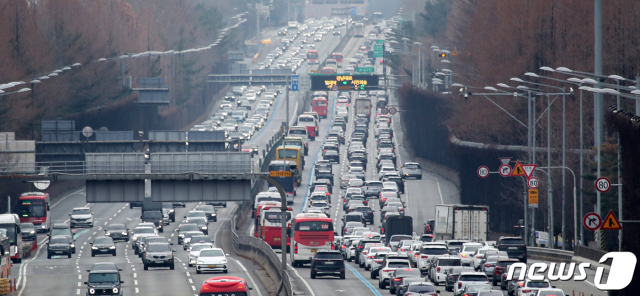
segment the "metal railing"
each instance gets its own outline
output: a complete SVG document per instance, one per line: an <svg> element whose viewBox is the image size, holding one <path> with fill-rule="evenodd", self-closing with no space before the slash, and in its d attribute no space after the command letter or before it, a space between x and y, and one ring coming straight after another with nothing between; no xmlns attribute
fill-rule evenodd
<svg viewBox="0 0 640 296"><path fill-rule="evenodd" d="M568 251L564 250L554 249L535 247L527 247L527 254L529 258L537 259L541 259L555 261L571 261L574 255L574 251Z"/></svg>

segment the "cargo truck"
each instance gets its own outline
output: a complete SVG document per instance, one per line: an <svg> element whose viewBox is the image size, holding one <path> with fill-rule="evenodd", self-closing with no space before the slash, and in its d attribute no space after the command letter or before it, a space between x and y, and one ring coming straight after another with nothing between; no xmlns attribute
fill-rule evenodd
<svg viewBox="0 0 640 296"><path fill-rule="evenodd" d="M381 230L385 235L385 245L389 245L390 240L393 235L406 235L413 236L413 221L411 216L401 215L397 216L392 216L388 217Z"/></svg>
<svg viewBox="0 0 640 296"><path fill-rule="evenodd" d="M436 205L435 209L436 213L435 226L433 233L436 240L467 240L480 243L487 241L488 231L488 225L489 207L481 205Z"/></svg>
<svg viewBox="0 0 640 296"><path fill-rule="evenodd" d="M365 115L369 118L370 118L371 112L371 100L368 98L357 98L355 102L355 114L358 115L364 114Z"/></svg>

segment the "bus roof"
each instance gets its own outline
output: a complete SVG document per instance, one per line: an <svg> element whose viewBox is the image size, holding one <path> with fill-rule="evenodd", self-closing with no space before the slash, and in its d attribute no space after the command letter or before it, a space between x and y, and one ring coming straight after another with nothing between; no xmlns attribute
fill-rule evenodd
<svg viewBox="0 0 640 296"><path fill-rule="evenodd" d="M286 149L289 150L289 149L294 150L300 150L301 148L301 146L287 145L286 145ZM285 148L284 146L280 146L276 149L280 150L284 148Z"/></svg>
<svg viewBox="0 0 640 296"><path fill-rule="evenodd" d="M274 160L270 162L270 165L282 165L282 166L286 164L291 166L292 165L296 165L298 164L294 161L290 160ZM290 145L287 145L287 147L290 147Z"/></svg>
<svg viewBox="0 0 640 296"><path fill-rule="evenodd" d="M325 215L327 214L313 213L300 213L295 216L296 221L326 221L331 222L334 220L332 220Z"/></svg>
<svg viewBox="0 0 640 296"><path fill-rule="evenodd" d="M201 287L201 293L206 293L229 292L247 292L247 284L246 280L237 277L229 276L223 276L221 277L215 277L204 281Z"/></svg>
<svg viewBox="0 0 640 296"><path fill-rule="evenodd" d="M20 199L46 199L49 195L48 193L38 192L25 192L20 195Z"/></svg>

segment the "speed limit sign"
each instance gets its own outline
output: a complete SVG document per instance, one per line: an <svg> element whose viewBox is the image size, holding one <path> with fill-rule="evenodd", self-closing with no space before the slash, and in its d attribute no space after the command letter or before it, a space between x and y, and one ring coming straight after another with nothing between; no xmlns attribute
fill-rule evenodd
<svg viewBox="0 0 640 296"><path fill-rule="evenodd" d="M386 108L382 108L381 112L383 115L387 115L389 112L390 111Z"/></svg>
<svg viewBox="0 0 640 296"><path fill-rule="evenodd" d="M539 179L535 177L532 177L528 179L528 184L527 184L530 189L537 189L539 187L540 183Z"/></svg>
<svg viewBox="0 0 640 296"><path fill-rule="evenodd" d="M489 171L488 167L484 166L479 166L477 170L477 173L480 178L484 178L488 177L489 173Z"/></svg>
<svg viewBox="0 0 640 296"><path fill-rule="evenodd" d="M603 177L596 179L596 188L599 192L604 193L608 192L611 188L611 183L609 179L604 177Z"/></svg>

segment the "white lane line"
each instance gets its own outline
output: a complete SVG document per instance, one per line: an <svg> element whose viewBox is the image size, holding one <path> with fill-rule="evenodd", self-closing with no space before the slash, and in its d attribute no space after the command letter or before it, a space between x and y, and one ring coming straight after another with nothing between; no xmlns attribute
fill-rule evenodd
<svg viewBox="0 0 640 296"><path fill-rule="evenodd" d="M80 279L81 281L82 277L81 275L80 275L78 275L78 279Z"/></svg>
<svg viewBox="0 0 640 296"><path fill-rule="evenodd" d="M77 289L77 295L79 295L81 291L80 289Z"/></svg>
<svg viewBox="0 0 640 296"><path fill-rule="evenodd" d="M22 296L23 292L26 287L27 279L26 274L26 270L30 262L37 258L41 250L45 245L45 244L49 237L45 237L41 242L39 242L40 247L38 248L34 258L27 260L20 268L19 274L17 282L16 287L20 287L21 282L22 282L22 286L20 289L20 293L19 291L18 296ZM23 282L21 281L24 280Z"/></svg>
<svg viewBox="0 0 640 296"><path fill-rule="evenodd" d="M303 277L301 277L297 270L289 265L288 263L287 266L291 268L295 273L299 279L301 279L304 284L307 288L311 294L311 296L315 296L315 294L308 283L307 282Z"/></svg>
<svg viewBox="0 0 640 296"><path fill-rule="evenodd" d="M257 292L258 296L262 296L262 294L256 283L253 278L248 271L240 261L233 258L230 259L232 259L240 266L247 275L253 286L255 291ZM315 293L314 295L312 291L312 296L315 296ZM308 285L307 283L307 287L309 287ZM309 290L311 290L310 288ZM305 283L306 285L306 282Z"/></svg>
<svg viewBox="0 0 640 296"><path fill-rule="evenodd" d="M193 284L193 280L190 278L188 279L190 284Z"/></svg>
<svg viewBox="0 0 640 296"><path fill-rule="evenodd" d="M62 198L52 205L51 206L50 208L52 208L56 206L61 202L70 196L78 193L85 190L83 189L85 188L83 188L78 190L74 192L73 192Z"/></svg>
<svg viewBox="0 0 640 296"><path fill-rule="evenodd" d="M136 280L134 280L134 285L138 285L138 281Z"/></svg>
<svg viewBox="0 0 640 296"><path fill-rule="evenodd" d="M78 287L81 287L81 284L83 283L79 282L78 283Z"/></svg>
<svg viewBox="0 0 640 296"><path fill-rule="evenodd" d="M441 202L441 204L444 204L443 199L443 197L440 186L439 181L438 179L434 177L428 176L430 178L434 179L436 182L440 198Z"/></svg>
<svg viewBox="0 0 640 296"><path fill-rule="evenodd" d="M139 291L138 287L135 287L135 293L139 293Z"/></svg>
<svg viewBox="0 0 640 296"><path fill-rule="evenodd" d="M188 272L186 272L186 276L189 277L190 277L190 273Z"/></svg>
<svg viewBox="0 0 640 296"><path fill-rule="evenodd" d="M136 278L137 278L137 273L133 273L133 277Z"/></svg>
<svg viewBox="0 0 640 296"><path fill-rule="evenodd" d="M195 291L196 291L196 290L195 286L191 286L192 290Z"/></svg>
<svg viewBox="0 0 640 296"><path fill-rule="evenodd" d="M107 225L109 223L106 221L105 220L104 225Z"/></svg>

